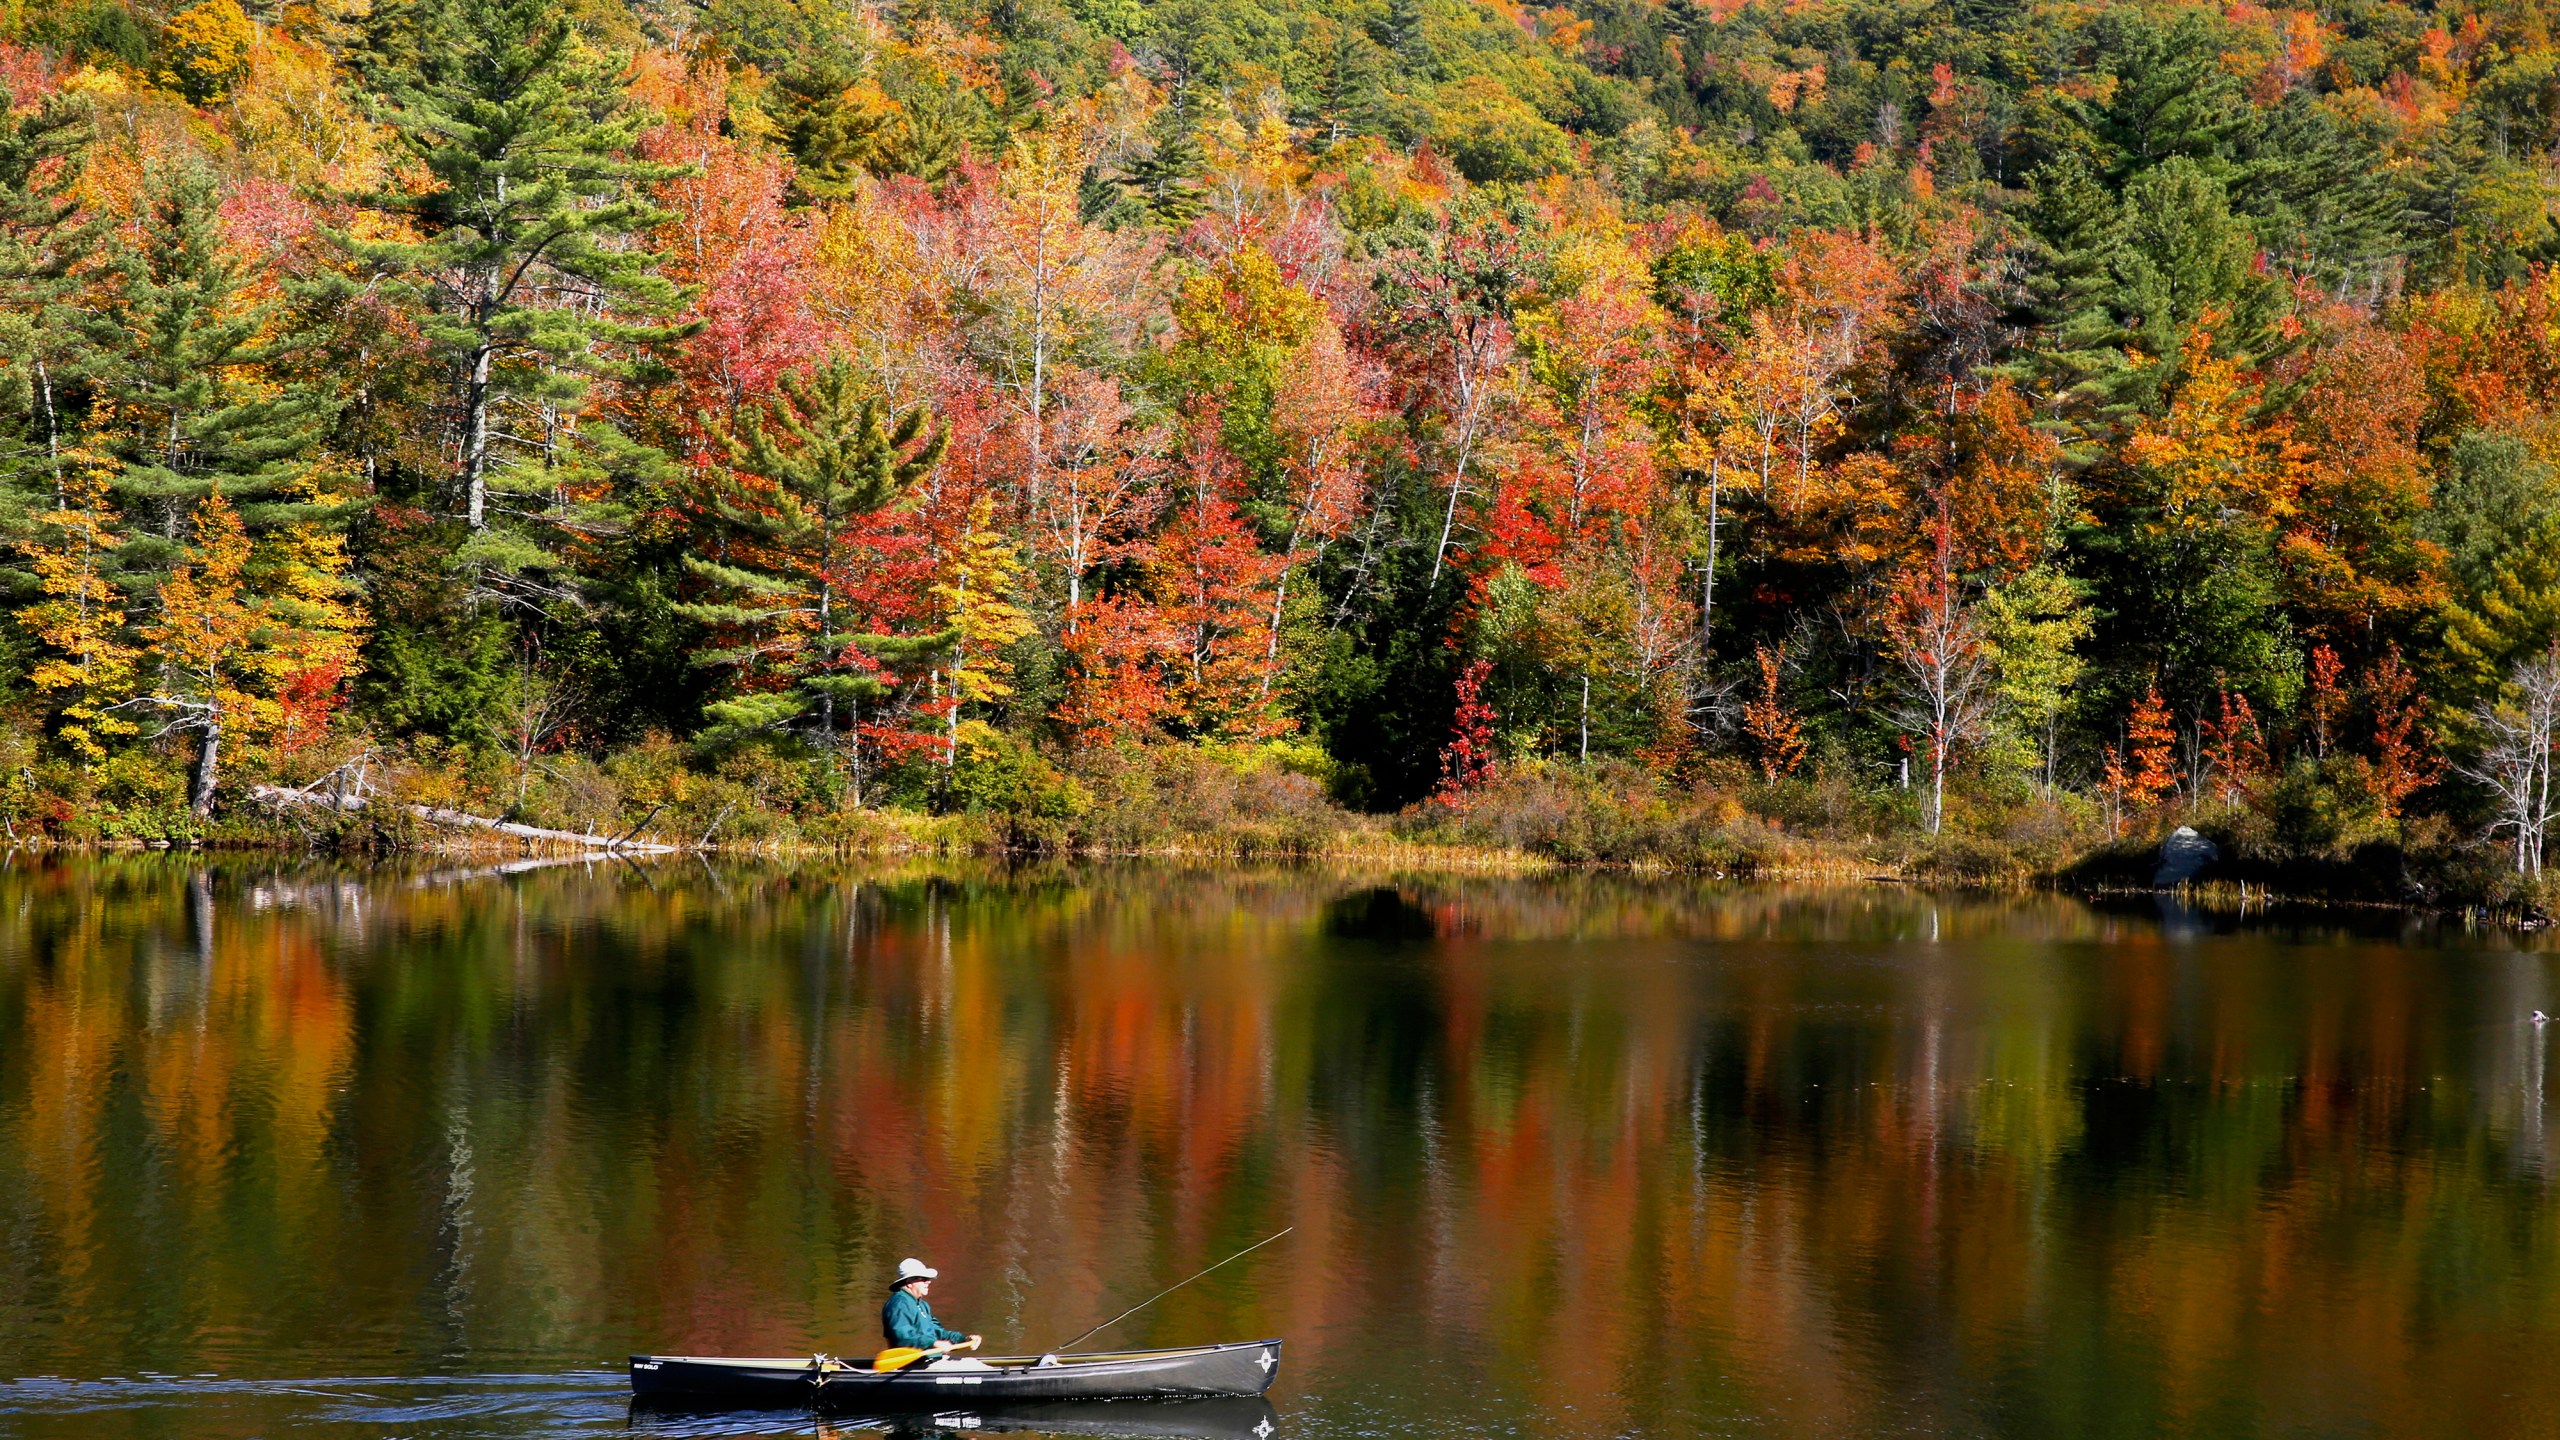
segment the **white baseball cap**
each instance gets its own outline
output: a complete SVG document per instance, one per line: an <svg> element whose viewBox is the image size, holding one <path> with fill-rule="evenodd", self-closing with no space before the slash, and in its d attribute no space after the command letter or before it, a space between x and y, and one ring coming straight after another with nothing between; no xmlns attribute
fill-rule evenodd
<svg viewBox="0 0 2560 1440"><path fill-rule="evenodd" d="M896 1284L901 1285L916 1279L932 1280L938 1278L938 1270L927 1266L919 1259L909 1257L899 1262Z"/></svg>

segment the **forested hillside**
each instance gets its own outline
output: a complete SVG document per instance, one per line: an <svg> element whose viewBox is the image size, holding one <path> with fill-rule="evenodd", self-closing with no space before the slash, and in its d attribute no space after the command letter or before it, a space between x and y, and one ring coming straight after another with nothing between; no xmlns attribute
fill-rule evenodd
<svg viewBox="0 0 2560 1440"><path fill-rule="evenodd" d="M2271 852L2407 846L2538 873L2560 681L2560 324L2548 262L2560 256L2560 60L2544 9L2349 2L2314 10L1995 0L1523 5L1504 0L940 0L834 5L782 0L334 0L279 6L11 0L0 57L0 386L9 613L0 804L15 834L185 836L254 808L252 782L367 784L552 822L828 838L886 811L975 815L1020 840L1137 845L1156 827L1328 823L1319 796L1472 841L1709 859L1737 834L1910 835L2068 849L2193 818Z"/></svg>

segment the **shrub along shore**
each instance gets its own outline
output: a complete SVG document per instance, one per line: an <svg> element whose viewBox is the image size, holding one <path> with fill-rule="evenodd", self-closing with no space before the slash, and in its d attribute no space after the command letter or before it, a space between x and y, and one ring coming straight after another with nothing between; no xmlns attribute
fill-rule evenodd
<svg viewBox="0 0 2560 1440"><path fill-rule="evenodd" d="M807 768L689 764L686 747L655 741L592 761L573 757L519 765L482 755L351 754L280 783L226 789L213 816L199 820L186 808L8 807L12 840L40 848L258 848L353 856L711 852L785 859L833 855L1029 856L1347 863L1433 871L1523 871L1584 866L1739 880L1810 880L2114 891L2150 889L2162 836L2184 824L2214 841L2220 857L2196 879L2205 889L2251 899L2485 909L2538 919L2548 897L2516 872L2510 851L2426 819L2383 822L2342 784L2299 772L2224 805L2172 806L2112 818L2087 797L2024 783L1952 794L1940 834L1928 834L1912 791L1859 785L1822 765L1773 783L1743 767L1674 780L1625 762L1506 763L1393 814L1362 813L1331 796L1319 753L1285 745L1119 747L1062 770L1025 753L1003 772L965 765L933 806L852 804L847 793L807 787Z"/></svg>

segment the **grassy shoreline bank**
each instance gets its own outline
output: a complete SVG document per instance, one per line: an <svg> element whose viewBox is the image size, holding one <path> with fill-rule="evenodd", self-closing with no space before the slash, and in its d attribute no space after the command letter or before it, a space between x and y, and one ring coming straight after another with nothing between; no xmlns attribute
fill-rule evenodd
<svg viewBox="0 0 2560 1440"><path fill-rule="evenodd" d="M1733 880L1898 884L2099 894L2151 891L2160 838L2184 824L2213 840L2220 858L2195 879L2253 900L2507 913L2533 923L2559 906L2542 886L2522 879L2500 849L2431 818L2379 820L2326 791L2278 791L2226 806L2167 806L2111 817L2086 796L2014 783L1951 790L1941 830L1930 834L1912 791L1854 783L1834 770L1770 783L1749 770L1704 768L1671 780L1630 762L1515 762L1494 767L1471 786L1385 815L1360 812L1336 801L1320 758L1289 746L1147 746L1083 753L1064 768L1026 750L958 766L938 792L879 790L856 805L851 787L814 783L812 766L739 761L706 766L680 746L655 742L595 760L357 750L308 758L273 784L226 784L210 818L175 805L48 797L11 807L9 840L42 848L262 850L366 858L429 854L489 859L653 849L788 861L878 857L1321 864L1429 872L1518 874L1589 870Z"/></svg>
<svg viewBox="0 0 2560 1440"><path fill-rule="evenodd" d="M1610 873L1723 882L1905 885L1959 890L2050 891L2094 898L2170 894L2208 910L2301 907L2473 913L2532 926L2549 923L2555 907L2539 887L2526 887L2477 846L2418 851L2382 842L2335 854L2272 853L2213 816L2157 817L2153 828L2112 838L2051 836L2036 845L1967 833L1803 834L1755 814L1673 817L1615 812L1556 825L1558 816L1435 804L1391 817L1338 811L1321 834L1262 821L1136 838L1126 816L1088 832L1029 839L986 815L874 810L838 816L828 833L742 835L689 844L670 827L632 828L632 836L664 846L654 854L441 828L398 813L326 815L319 822L264 806L236 805L194 833L59 838L40 833L17 836L14 848L33 853L222 852L385 860L425 857L492 863L687 856L794 863L867 858L1040 862L1322 866L1423 873L1511 875ZM2151 884L2160 833L2189 821L2215 842L2223 856L2193 881L2167 889Z"/></svg>

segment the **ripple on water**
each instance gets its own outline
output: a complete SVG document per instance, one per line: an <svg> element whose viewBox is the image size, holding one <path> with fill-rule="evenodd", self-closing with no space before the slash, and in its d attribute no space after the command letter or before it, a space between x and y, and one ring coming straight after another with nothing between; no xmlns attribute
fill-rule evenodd
<svg viewBox="0 0 2560 1440"><path fill-rule="evenodd" d="M206 1438L284 1433L307 1436L366 1435L537 1437L600 1433L621 1427L628 1408L623 1376L613 1371L564 1374L254 1379L218 1376L151 1376L87 1380L35 1377L0 1383L0 1432L33 1440L177 1434Z"/></svg>

